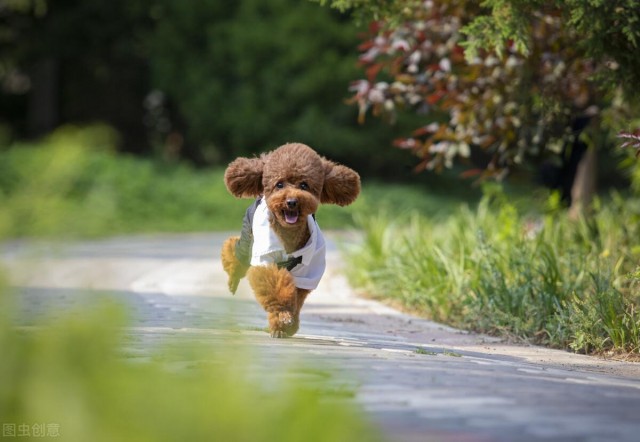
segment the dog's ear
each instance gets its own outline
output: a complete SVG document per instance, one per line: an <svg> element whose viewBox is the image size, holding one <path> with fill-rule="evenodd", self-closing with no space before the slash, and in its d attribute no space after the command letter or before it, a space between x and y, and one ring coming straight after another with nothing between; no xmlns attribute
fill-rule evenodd
<svg viewBox="0 0 640 442"><path fill-rule="evenodd" d="M345 166L337 164L323 158L322 159L325 174L324 183L320 199L322 204L336 204L340 206L345 206L350 204L356 199L360 192L360 177L355 171Z"/></svg>
<svg viewBox="0 0 640 442"><path fill-rule="evenodd" d="M246 158L240 157L230 163L225 172L224 178L225 184L229 192L233 195L240 198L259 197L263 191L262 181L264 162L263 158Z"/></svg>

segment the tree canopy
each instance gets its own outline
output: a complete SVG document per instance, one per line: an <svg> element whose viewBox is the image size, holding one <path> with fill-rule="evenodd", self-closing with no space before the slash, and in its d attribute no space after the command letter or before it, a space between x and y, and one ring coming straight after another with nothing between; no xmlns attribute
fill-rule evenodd
<svg viewBox="0 0 640 442"><path fill-rule="evenodd" d="M488 0L479 3L465 0L442 0L393 2L370 0L335 0L330 5L342 9L356 8L359 18L372 20L372 24L360 47L360 60L367 77L353 83L354 101L359 105L361 121L367 112L394 120L402 110L411 109L423 115L425 123L409 136L395 141L397 147L412 150L421 160L416 169L440 169L451 166L455 158L465 158L479 151L486 155L474 164L482 164L483 168L467 171L500 178L509 166L522 163L525 158L562 153L565 146L586 138L585 129L600 129L604 113L623 104L636 102L640 74L639 57L635 56L640 38L640 8L637 1L613 1L581 0L545 2L540 1Z"/></svg>
<svg viewBox="0 0 640 442"><path fill-rule="evenodd" d="M471 58L479 51L488 48L500 52L505 43L510 40L524 56L530 54L534 45L534 38L532 38L531 17L540 14L549 14L560 18L565 31L575 36L574 43L586 57L606 67L601 73L599 80L608 88L614 88L620 85L624 87L627 97L637 100L640 96L640 92L636 86L640 80L640 57L636 56L640 48L640 0L556 0L552 1L532 0L484 0L481 4L484 9L481 14L474 18L463 30L467 40L465 45Z"/></svg>

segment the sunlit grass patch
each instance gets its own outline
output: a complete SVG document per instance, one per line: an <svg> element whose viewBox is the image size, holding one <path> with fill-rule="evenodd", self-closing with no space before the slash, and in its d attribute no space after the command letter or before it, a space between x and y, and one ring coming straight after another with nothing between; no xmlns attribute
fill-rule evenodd
<svg viewBox="0 0 640 442"><path fill-rule="evenodd" d="M443 353L444 356L454 357L459 358L463 357L463 355L459 353L453 351L445 350Z"/></svg>
<svg viewBox="0 0 640 442"><path fill-rule="evenodd" d="M414 353L417 354L422 355L437 356L438 353L431 351L425 350L427 349L421 348L419 347L414 350Z"/></svg>

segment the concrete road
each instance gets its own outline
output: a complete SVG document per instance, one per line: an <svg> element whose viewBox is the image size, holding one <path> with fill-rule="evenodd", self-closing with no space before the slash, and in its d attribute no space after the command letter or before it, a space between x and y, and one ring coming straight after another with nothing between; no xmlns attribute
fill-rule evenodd
<svg viewBox="0 0 640 442"><path fill-rule="evenodd" d="M300 333L292 339L270 339L264 330L267 319L243 281L235 298L226 291L226 279L219 262L219 250L225 234L192 234L122 237L70 245L7 243L0 246L0 257L21 295L26 323L44 312L62 311L100 292L125 301L134 317L130 352L143 357L157 344L173 339L247 347L252 353L253 374L280 373L284 380L294 377L305 382L328 381L336 390L355 391L355 398L390 441L640 441L640 364L605 360L530 346L506 345L493 338L466 333L397 312L385 305L356 297L340 272L342 263L334 241L330 241L327 272L319 288L311 294L303 310ZM284 365L292 370L278 370Z"/></svg>

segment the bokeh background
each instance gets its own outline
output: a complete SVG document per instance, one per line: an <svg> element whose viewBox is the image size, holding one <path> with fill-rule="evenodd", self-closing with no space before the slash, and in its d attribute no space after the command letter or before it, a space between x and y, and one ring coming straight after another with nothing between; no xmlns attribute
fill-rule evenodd
<svg viewBox="0 0 640 442"><path fill-rule="evenodd" d="M360 166L363 171L392 177L406 156L387 148L400 128L374 124L358 125L356 107L346 105L349 84L361 74L357 65L358 33L362 31L347 14L306 1L276 0L268 2L211 0L192 2L144 0L104 2L95 0L15 1L3 2L0 77L2 85L0 110L3 142L46 135L61 125L105 123L118 132L117 150L146 157L187 161L198 166L221 166L235 157L264 151L293 140L310 144L336 160Z"/></svg>
<svg viewBox="0 0 640 442"><path fill-rule="evenodd" d="M476 1L292 0L0 0L0 238L4 244L40 238L63 240L143 232L238 231L248 202L231 198L223 184L224 166L238 156L256 155L290 141L304 142L328 157L356 169L363 178L362 196L349 208L321 207L317 217L324 230L356 228L358 241L345 251L350 281L361 294L394 302L408 311L461 328L497 335L512 340L613 357L637 358L640 353L640 145L638 91L640 80L640 6L637 0L496 0ZM133 367L122 354L125 308L105 305L42 324L42 333L20 329L19 296L7 276L0 279L0 422L62 421L72 440L198 440L216 432L228 440L299 440L296 428L282 436L283 416L296 415L316 440L342 440L369 427L345 400L336 408L330 391L289 384L274 392L243 382L242 370L218 364L178 376L166 370L166 360L197 358L218 361L229 353L203 350L196 356L162 348L155 359ZM171 422L176 407L187 409L194 403L204 412ZM268 413L244 404L263 400ZM229 405L217 400L220 391L235 400ZM124 420L129 412L138 424L134 430Z"/></svg>

